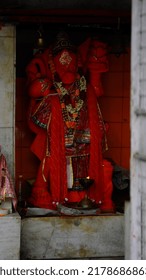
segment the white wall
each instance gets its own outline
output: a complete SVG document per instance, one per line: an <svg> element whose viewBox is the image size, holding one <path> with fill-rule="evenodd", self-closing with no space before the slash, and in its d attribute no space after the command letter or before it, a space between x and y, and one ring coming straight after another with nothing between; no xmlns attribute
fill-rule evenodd
<svg viewBox="0 0 146 280"><path fill-rule="evenodd" d="M131 70L131 168L130 166L131 174L131 220L130 243L130 259L146 259L146 239L145 235L146 231L146 194L146 0L132 0L132 43Z"/></svg>

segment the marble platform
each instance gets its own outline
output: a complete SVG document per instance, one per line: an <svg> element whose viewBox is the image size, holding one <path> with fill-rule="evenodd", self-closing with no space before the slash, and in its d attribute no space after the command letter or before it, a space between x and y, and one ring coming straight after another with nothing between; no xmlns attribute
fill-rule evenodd
<svg viewBox="0 0 146 280"><path fill-rule="evenodd" d="M21 259L67 259L104 258L108 259L115 258L124 258L124 214L116 214L114 215L90 216L80 216L72 217L68 216L38 217L26 217L22 219L21 234Z"/></svg>

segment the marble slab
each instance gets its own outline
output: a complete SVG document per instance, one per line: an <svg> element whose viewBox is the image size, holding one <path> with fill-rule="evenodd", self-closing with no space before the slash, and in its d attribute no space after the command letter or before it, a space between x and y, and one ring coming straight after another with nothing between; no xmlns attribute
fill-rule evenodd
<svg viewBox="0 0 146 280"><path fill-rule="evenodd" d="M45 217L27 217L22 219L21 238L21 259L61 259L94 258L104 258L119 257L123 258L124 254L124 217L122 214L116 215L90 216L86 216L71 217L67 216Z"/></svg>
<svg viewBox="0 0 146 280"><path fill-rule="evenodd" d="M21 222L21 217L17 214L19 213L12 213L14 214L9 214L5 216L0 217L0 259L3 260L16 260L20 259L20 242Z"/></svg>

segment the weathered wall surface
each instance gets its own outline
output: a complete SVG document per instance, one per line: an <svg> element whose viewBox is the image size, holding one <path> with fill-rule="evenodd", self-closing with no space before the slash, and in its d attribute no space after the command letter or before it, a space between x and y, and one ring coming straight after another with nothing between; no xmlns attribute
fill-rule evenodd
<svg viewBox="0 0 146 280"><path fill-rule="evenodd" d="M15 106L15 65L14 67L15 61L15 51L16 53L15 44L15 27L10 25L2 26L0 30L0 87L0 144L2 147L2 153L5 155L10 172L13 177L14 173L14 150L15 152L14 145L15 147L14 138L14 128Z"/></svg>
<svg viewBox="0 0 146 280"><path fill-rule="evenodd" d="M132 5L132 52L131 75L131 119L131 216L130 249L130 259L146 259L146 240L145 236L146 224L146 176L146 143L145 139L146 131L146 0L133 0Z"/></svg>

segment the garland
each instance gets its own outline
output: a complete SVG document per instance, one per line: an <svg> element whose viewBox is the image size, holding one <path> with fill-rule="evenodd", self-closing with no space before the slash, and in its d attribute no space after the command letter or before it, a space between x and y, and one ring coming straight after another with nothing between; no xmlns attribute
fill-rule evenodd
<svg viewBox="0 0 146 280"><path fill-rule="evenodd" d="M86 81L84 76L78 76L74 83L71 85L69 89L66 89L61 81L56 81L55 79L56 75L58 79L59 78L56 72L55 67L53 61L52 54L50 51L49 56L49 64L50 68L53 78L53 83L59 95L60 102L62 111L63 118L67 128L71 129L71 130L75 128L79 118L80 111L83 106L84 102L80 97L80 92L83 91L85 92L86 90ZM67 104L65 98L67 95L71 97L73 102L73 106L71 103Z"/></svg>

